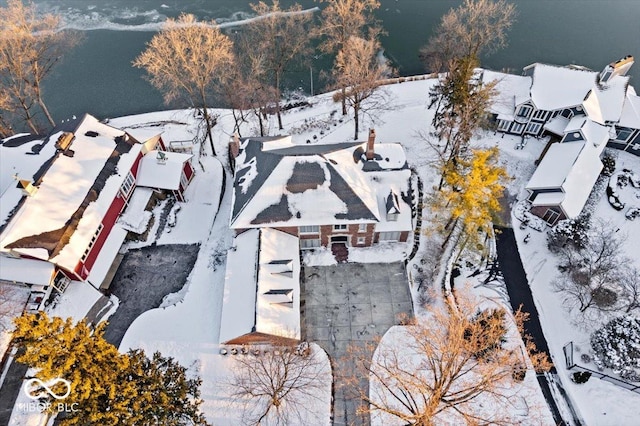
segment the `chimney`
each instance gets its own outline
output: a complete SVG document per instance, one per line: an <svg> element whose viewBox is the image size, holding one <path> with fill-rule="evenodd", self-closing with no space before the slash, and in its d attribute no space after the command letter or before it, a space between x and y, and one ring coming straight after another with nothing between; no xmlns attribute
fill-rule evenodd
<svg viewBox="0 0 640 426"><path fill-rule="evenodd" d="M18 181L17 187L21 189L23 194L23 195L31 197L32 196L36 193L38 188L34 186L33 186L32 182L28 180L20 179L16 176L13 177Z"/></svg>
<svg viewBox="0 0 640 426"><path fill-rule="evenodd" d="M634 60L633 56L628 55L623 58L606 66L604 70L600 73L599 80L600 83L606 83L615 76L625 76L633 64Z"/></svg>
<svg viewBox="0 0 640 426"><path fill-rule="evenodd" d="M232 138L229 142L229 151L231 158L235 159L239 154L240 146L240 141L239 136L237 132L235 132L232 137Z"/></svg>
<svg viewBox="0 0 640 426"><path fill-rule="evenodd" d="M366 149L366 159L369 160L373 160L375 152L374 148L375 140L375 131L374 129L370 129Z"/></svg>

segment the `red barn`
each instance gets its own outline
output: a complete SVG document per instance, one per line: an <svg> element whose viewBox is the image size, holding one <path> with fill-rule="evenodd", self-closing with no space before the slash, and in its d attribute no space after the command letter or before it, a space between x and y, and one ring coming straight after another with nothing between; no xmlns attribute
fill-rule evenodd
<svg viewBox="0 0 640 426"><path fill-rule="evenodd" d="M171 190L179 201L184 201L184 191L193 177L194 171L190 163L191 155L167 152L160 135L141 143L128 133L102 123L87 114L75 122L55 131L49 138L49 143L55 143L55 154L43 167L34 182L20 181L24 194L0 233L0 254L5 257L4 263L16 264L19 259L46 262L55 266L49 284L62 292L70 280L87 281L98 289L106 276L129 229L117 221L124 211L145 207L153 188ZM37 284L37 289L47 295L52 291L41 283L30 283L26 272L23 284ZM7 280L0 270L0 281Z"/></svg>

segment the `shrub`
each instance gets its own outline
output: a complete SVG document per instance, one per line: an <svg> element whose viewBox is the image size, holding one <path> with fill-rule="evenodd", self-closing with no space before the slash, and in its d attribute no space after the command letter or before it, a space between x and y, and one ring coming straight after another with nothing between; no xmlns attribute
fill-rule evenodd
<svg viewBox="0 0 640 426"><path fill-rule="evenodd" d="M547 246L551 252L556 253L562 248L569 244L578 249L584 248L588 242L588 232L591 226L591 218L589 213L583 213L575 219L568 219L560 221L547 233Z"/></svg>
<svg viewBox="0 0 640 426"><path fill-rule="evenodd" d="M610 176L614 173L616 165L616 163L615 158L609 155L605 155L602 159L602 162L604 166L602 172L602 174L606 176Z"/></svg>
<svg viewBox="0 0 640 426"><path fill-rule="evenodd" d="M616 302L618 298L617 293L610 289L603 287L599 287L594 289L593 289L591 293L593 298L594 303L600 308L607 308L613 306Z"/></svg>
<svg viewBox="0 0 640 426"><path fill-rule="evenodd" d="M582 384L587 382L591 376L591 374L592 373L584 371L586 372L577 372L573 373L572 377L572 381L577 384Z"/></svg>
<svg viewBox="0 0 640 426"><path fill-rule="evenodd" d="M635 369L640 369L640 320L633 317L619 317L612 320L592 334L591 339L591 345L594 352L594 361L599 368L606 367L610 368L617 374L632 375Z"/></svg>

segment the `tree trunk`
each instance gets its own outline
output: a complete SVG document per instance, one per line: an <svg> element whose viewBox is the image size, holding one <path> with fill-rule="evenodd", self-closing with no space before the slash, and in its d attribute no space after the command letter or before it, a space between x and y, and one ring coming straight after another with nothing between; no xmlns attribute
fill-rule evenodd
<svg viewBox="0 0 640 426"><path fill-rule="evenodd" d="M259 108L253 111L257 117L259 121L260 135L262 137L264 137L264 128L262 114Z"/></svg>
<svg viewBox="0 0 640 426"><path fill-rule="evenodd" d="M207 135L210 142L210 144L212 151L212 155L216 157L216 152L214 146L212 135L210 119L209 115L208 110L205 105L202 109L203 115L205 122L207 131Z"/></svg>
<svg viewBox="0 0 640 426"><path fill-rule="evenodd" d="M355 126L354 135L354 140L358 140L359 130L359 103L354 103L353 107L354 109L354 122Z"/></svg>
<svg viewBox="0 0 640 426"><path fill-rule="evenodd" d="M342 111L342 115L345 116L347 115L346 99L346 89L343 87L341 90L341 97Z"/></svg>
<svg viewBox="0 0 640 426"><path fill-rule="evenodd" d="M281 114L280 101L281 94L280 91L280 77L279 73L276 73L276 113L278 122L279 130L283 130L284 128L282 122Z"/></svg>
<svg viewBox="0 0 640 426"><path fill-rule="evenodd" d="M55 122L49 112L48 109L45 104L41 98L39 92L38 94L38 103L52 127L55 127Z"/></svg>

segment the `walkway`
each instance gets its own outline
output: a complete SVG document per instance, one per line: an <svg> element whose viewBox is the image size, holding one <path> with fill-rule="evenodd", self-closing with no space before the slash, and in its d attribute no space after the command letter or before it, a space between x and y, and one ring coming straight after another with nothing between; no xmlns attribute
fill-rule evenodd
<svg viewBox="0 0 640 426"><path fill-rule="evenodd" d="M547 354L551 358L547 342L540 324L538 314L518 251L515 236L512 228L496 227L496 240L498 261L502 272L509 296L511 306L514 311L521 307L523 311L529 313L529 319L524 325L524 332L531 336L538 350ZM572 423L568 423L563 419L556 401L553 396L551 386L555 385L562 395L564 391L553 367L551 372L544 375L538 375L537 379L557 425L580 424L577 415L573 414ZM570 401L566 400L568 408L573 411Z"/></svg>
<svg viewBox="0 0 640 426"><path fill-rule="evenodd" d="M303 274L303 338L317 343L327 351L331 360L334 376L333 425L366 425L370 424L368 416L357 416L356 411L361 402L358 390L344 384L345 378L354 375L354 362L347 357L347 350L350 345L360 342L370 342L383 335L392 326L398 324L398 315L412 316L412 305L405 268L402 263L373 264L347 263L331 266L305 267ZM361 390L368 392L368 377L364 377L360 384Z"/></svg>

